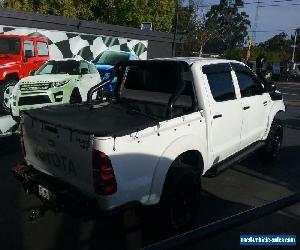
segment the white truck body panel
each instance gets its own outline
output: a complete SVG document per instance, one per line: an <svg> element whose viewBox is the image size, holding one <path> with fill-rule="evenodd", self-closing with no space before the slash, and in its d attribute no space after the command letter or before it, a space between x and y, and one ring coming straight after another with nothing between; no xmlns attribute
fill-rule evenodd
<svg viewBox="0 0 300 250"><path fill-rule="evenodd" d="M96 199L100 207L106 211L134 201L148 206L159 202L167 173L174 160L187 151L197 151L203 159L203 174L215 164L222 161L246 147L258 141L265 140L275 115L280 111L285 111L283 100L273 101L267 93L257 96L242 98L235 72L231 70L231 75L237 99L221 102L216 102L212 95L207 77L202 71L203 65L231 62L224 60L190 59L177 58L168 60L184 60L190 64L193 77L193 84L199 108L195 112L159 122L157 125L138 130L132 133L116 137L110 136L96 136L57 127L57 134L45 129L46 125L38 121L33 121L26 115L24 119L25 126L24 137L26 152L26 161L35 168L49 175L54 176L75 186L81 190L87 195ZM117 192L111 195L103 196L96 194L93 187L92 154L93 149L103 152L108 156L112 164L117 184ZM64 166L63 158L68 162L68 166ZM219 114L223 115L218 119L213 117ZM251 106L246 111L242 108L246 106Z"/></svg>

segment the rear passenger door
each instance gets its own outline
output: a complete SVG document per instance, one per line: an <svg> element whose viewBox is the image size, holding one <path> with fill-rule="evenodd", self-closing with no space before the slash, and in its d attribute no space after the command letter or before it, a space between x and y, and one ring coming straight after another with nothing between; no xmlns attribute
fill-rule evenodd
<svg viewBox="0 0 300 250"><path fill-rule="evenodd" d="M201 68L207 79L209 89L208 91L208 98L210 105L210 112L211 114L210 119L208 119L210 130L209 134L210 138L210 147L213 152L213 165L223 160L238 151L240 143L240 135L242 123L241 108L241 100L237 98L237 89L233 82L231 68L228 63L222 63L218 64L206 65Z"/></svg>
<svg viewBox="0 0 300 250"><path fill-rule="evenodd" d="M243 122L241 134L241 149L246 147L262 138L267 126L267 122L268 112L270 105L270 96L266 93L264 93L263 86L254 73L249 70L246 66L239 64L235 64L237 65L232 65L235 70L235 74L237 79L240 91L241 96L242 108L242 112Z"/></svg>

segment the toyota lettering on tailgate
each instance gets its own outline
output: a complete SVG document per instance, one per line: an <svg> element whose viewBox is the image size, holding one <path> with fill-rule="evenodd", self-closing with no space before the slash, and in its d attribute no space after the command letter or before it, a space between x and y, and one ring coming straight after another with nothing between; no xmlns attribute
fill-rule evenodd
<svg viewBox="0 0 300 250"><path fill-rule="evenodd" d="M37 147L35 149L35 154L36 158L37 158L43 162L47 163L50 165L62 170L70 175L77 176L77 174L75 166L72 160L67 158L67 157L60 154L48 152L43 151Z"/></svg>

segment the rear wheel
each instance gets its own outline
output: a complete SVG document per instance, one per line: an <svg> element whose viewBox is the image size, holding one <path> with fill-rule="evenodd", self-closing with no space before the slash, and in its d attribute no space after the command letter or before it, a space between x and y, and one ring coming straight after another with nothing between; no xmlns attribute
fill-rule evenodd
<svg viewBox="0 0 300 250"><path fill-rule="evenodd" d="M261 153L261 157L263 161L268 162L275 160L278 156L279 155L282 144L283 136L283 126L281 120L275 118L271 126L266 142L265 146L262 149L260 153Z"/></svg>
<svg viewBox="0 0 300 250"><path fill-rule="evenodd" d="M179 162L175 164L177 165L171 167L167 176L165 183L163 192L159 206L161 211L162 219L169 230L176 232L181 232L186 230L190 228L193 223L198 212L201 194L201 185L200 178L191 166Z"/></svg>
<svg viewBox="0 0 300 250"><path fill-rule="evenodd" d="M10 97L12 93L14 87L17 83L19 81L12 79L10 80L5 80L0 86L0 109L1 113L6 114L10 114Z"/></svg>

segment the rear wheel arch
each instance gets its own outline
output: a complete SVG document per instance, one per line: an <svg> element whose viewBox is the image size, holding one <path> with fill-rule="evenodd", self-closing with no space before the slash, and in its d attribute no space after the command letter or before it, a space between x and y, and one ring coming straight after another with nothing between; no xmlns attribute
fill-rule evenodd
<svg viewBox="0 0 300 250"><path fill-rule="evenodd" d="M196 172L200 176L204 171L207 163L206 154L206 149L205 144L202 144L200 139L193 135L182 137L172 142L160 158L155 168L153 173L151 186L149 194L149 198L145 205L150 205L157 204L160 199L162 194L163 188L169 169L174 166L174 162L182 160L183 164L190 165ZM177 146L180 145L181 147Z"/></svg>
<svg viewBox="0 0 300 250"><path fill-rule="evenodd" d="M195 150L189 150L185 152L184 152L177 157L174 161L170 167L171 168L174 162L178 161L183 163L192 167L197 174L202 175L204 170L204 164L202 155L199 151Z"/></svg>

